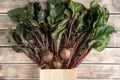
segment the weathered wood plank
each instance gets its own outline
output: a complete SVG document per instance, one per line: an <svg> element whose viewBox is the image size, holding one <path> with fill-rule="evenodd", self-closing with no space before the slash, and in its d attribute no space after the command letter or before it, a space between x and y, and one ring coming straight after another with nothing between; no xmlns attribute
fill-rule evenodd
<svg viewBox="0 0 120 80"><path fill-rule="evenodd" d="M97 64L102 63L109 63L107 64L111 63L114 63L119 64L120 60L119 56L120 56L119 52L120 54L120 48L107 48L101 52L99 52L93 49L88 55L84 61L82 62L85 63L99 63Z"/></svg>
<svg viewBox="0 0 120 80"><path fill-rule="evenodd" d="M83 62L83 64L85 64L89 63L90 65L90 63L97 64L114 64L112 65L116 64L120 64L120 56L119 51L120 53L120 48L106 48L104 51L100 52L98 52L94 50L92 50ZM0 63L10 63L14 64L15 63L19 64L24 63L29 63L34 64L34 62L30 59L23 53L17 53L10 48L0 48Z"/></svg>
<svg viewBox="0 0 120 80"><path fill-rule="evenodd" d="M0 63L13 63L11 64L16 63L35 63L30 59L23 53L19 53L15 52L12 48L0 48Z"/></svg>
<svg viewBox="0 0 120 80"><path fill-rule="evenodd" d="M7 15L8 14L0 14L0 29L7 29L8 27L8 26L12 25L13 27L13 29L15 29L15 25L10 19ZM115 27L117 29L115 30L120 30L120 26L119 28L120 24L120 15L110 15L110 17L108 23L109 24Z"/></svg>
<svg viewBox="0 0 120 80"><path fill-rule="evenodd" d="M78 79L93 79L91 80L95 79L99 79L97 80L102 79L120 79L120 65L101 65L85 64L81 64L78 68ZM0 67L1 67L0 72L1 76L0 74L0 77L4 78L2 79L9 78L13 79L12 78L14 79L15 77L17 80L20 79L35 79L39 78L38 69L39 68L35 65L25 64L19 64L21 65L15 64L1 64Z"/></svg>
<svg viewBox="0 0 120 80"><path fill-rule="evenodd" d="M35 1L39 1L43 3L47 1L48 0L0 0L0 13L5 13L10 10L17 7L22 7L29 2ZM120 0L98 0L99 3L103 6L107 7L110 11L112 13L120 13L120 5L119 7ZM88 8L90 3L90 2L94 0L74 0L72 1L80 2L87 6Z"/></svg>
<svg viewBox="0 0 120 80"><path fill-rule="evenodd" d="M39 77L38 74L37 65L33 64L35 65L23 64L24 65L20 64L21 65L15 64L1 64L0 67L0 77L5 78L13 78L20 79L29 78L27 79L38 78Z"/></svg>
<svg viewBox="0 0 120 80"><path fill-rule="evenodd" d="M97 0L100 4L100 5L105 7L109 9L108 10L111 12L109 13L120 13L120 4L119 6L120 0ZM91 1L94 1L92 0L72 0L74 1L82 3L88 8L89 8Z"/></svg>
<svg viewBox="0 0 120 80"><path fill-rule="evenodd" d="M120 47L120 31L116 31L118 32L113 34L112 33L110 41L108 45L108 47ZM5 33L7 32L5 31L0 30L0 46L10 46L7 41Z"/></svg>
<svg viewBox="0 0 120 80"><path fill-rule="evenodd" d="M0 29L7 29L9 25L10 27L12 25L14 29L15 27L15 25L14 24L7 15L8 14L0 14Z"/></svg>
<svg viewBox="0 0 120 80"><path fill-rule="evenodd" d="M83 65L83 64L79 66L78 69L78 78L83 79L109 79L120 78L120 66L118 65L95 65L91 64L87 65L89 64Z"/></svg>
<svg viewBox="0 0 120 80"><path fill-rule="evenodd" d="M0 46L9 46L6 36L6 32L1 30L0 31Z"/></svg>
<svg viewBox="0 0 120 80"><path fill-rule="evenodd" d="M116 30L120 30L120 15L110 15L108 22L108 24L109 24L115 27Z"/></svg>
<svg viewBox="0 0 120 80"><path fill-rule="evenodd" d="M29 2L39 1L39 0L4 0L0 0L0 13L6 13L10 10L16 8L25 6L27 3L28 5L28 1ZM43 4L45 1L46 0L44 0L40 0Z"/></svg>

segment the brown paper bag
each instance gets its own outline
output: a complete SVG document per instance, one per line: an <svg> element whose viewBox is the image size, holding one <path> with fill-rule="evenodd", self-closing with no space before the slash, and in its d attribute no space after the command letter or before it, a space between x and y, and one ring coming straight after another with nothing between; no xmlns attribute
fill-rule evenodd
<svg viewBox="0 0 120 80"><path fill-rule="evenodd" d="M77 80L77 69L76 68L74 69L39 69L39 75L40 73L39 77L40 75L40 80Z"/></svg>

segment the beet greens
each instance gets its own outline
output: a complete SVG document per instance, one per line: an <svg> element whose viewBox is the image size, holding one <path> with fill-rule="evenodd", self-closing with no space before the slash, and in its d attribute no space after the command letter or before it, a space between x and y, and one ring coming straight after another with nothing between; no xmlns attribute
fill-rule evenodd
<svg viewBox="0 0 120 80"><path fill-rule="evenodd" d="M110 33L111 35L115 31L114 27L111 26L107 24L107 23L109 16L109 12L106 8L102 7L95 1L91 2L90 7L88 10L84 5L80 3L74 2L70 0L63 2L60 0L48 0L46 4L48 8L47 9L43 9L39 2L32 2L26 5L25 7L13 9L8 12L8 15L11 19L16 25L16 29L12 29L12 26L9 27L6 34L7 36L8 41L14 50L18 52L23 52L31 59L35 62L42 68L47 69L45 68L53 69L53 68L57 69L61 68L64 69L68 69L77 67L84 59L89 53L93 47L95 49L98 51L101 51L105 49L110 39Z"/></svg>

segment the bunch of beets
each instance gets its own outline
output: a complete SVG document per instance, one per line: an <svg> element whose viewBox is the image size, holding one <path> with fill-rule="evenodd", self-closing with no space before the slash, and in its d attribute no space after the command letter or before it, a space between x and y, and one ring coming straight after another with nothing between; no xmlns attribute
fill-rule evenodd
<svg viewBox="0 0 120 80"><path fill-rule="evenodd" d="M16 29L12 29L12 26L9 27L6 34L7 36L8 41L14 50L18 52L23 52L31 59L35 62L43 69L67 69L76 68L84 59L88 54L92 48L96 49L97 51L101 51L105 49L110 39L110 33L111 35L115 31L114 27L111 26L107 24L107 23L109 16L109 12L106 8L102 7L95 1L91 2L90 7L88 10L83 4L71 1L72 0L64 1L64 2L60 0L48 0L46 4L48 8L44 9L40 4L40 2L32 2L28 4L24 7L18 8L13 9L8 12L8 15L11 19L16 25Z"/></svg>

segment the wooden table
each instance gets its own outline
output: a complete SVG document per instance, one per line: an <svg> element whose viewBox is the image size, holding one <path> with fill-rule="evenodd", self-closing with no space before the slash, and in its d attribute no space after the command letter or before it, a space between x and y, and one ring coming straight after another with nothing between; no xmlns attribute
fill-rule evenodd
<svg viewBox="0 0 120 80"><path fill-rule="evenodd" d="M100 53L94 50L93 49L84 61L78 68L78 80L120 80L120 30L120 0L98 0L98 1L101 5L106 7L109 9L110 13L109 25L110 24L116 27L117 33L115 33L113 34L108 46L105 50ZM8 10L18 7L23 6L29 2L30 1L36 1L34 0L0 0L0 80L38 80L38 68L35 63L31 61L27 56L22 53L18 53L14 52L10 46L9 46L5 37L5 32L7 28L9 25L13 25L15 26L10 20L6 14ZM74 1L80 2L84 4L89 8L89 3L93 0L76 0ZM45 3L45 0L39 0L43 3Z"/></svg>

